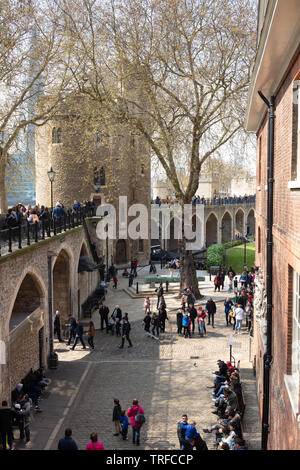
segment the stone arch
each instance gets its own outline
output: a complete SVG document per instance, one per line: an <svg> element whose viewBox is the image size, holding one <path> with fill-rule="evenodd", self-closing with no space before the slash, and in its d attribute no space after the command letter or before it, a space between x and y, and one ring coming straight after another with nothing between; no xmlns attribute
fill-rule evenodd
<svg viewBox="0 0 300 470"><path fill-rule="evenodd" d="M65 330L65 325L67 322L67 317L68 313L72 313L71 298L71 258L66 249L62 248L55 260L53 267L52 273L53 279L53 315L55 315L56 310L59 310L61 315L61 324L62 330Z"/></svg>
<svg viewBox="0 0 300 470"><path fill-rule="evenodd" d="M46 291L42 283L37 274L29 270L22 275L22 276L16 288L13 303L9 316L9 331L11 331L23 321L27 317L33 313L36 309L44 310Z"/></svg>
<svg viewBox="0 0 300 470"><path fill-rule="evenodd" d="M122 239L118 239L120 240L117 240L115 250L115 264L122 264L127 263L127 245L126 240Z"/></svg>
<svg viewBox="0 0 300 470"><path fill-rule="evenodd" d="M215 213L211 212L207 218L206 223L206 246L208 247L212 245L213 244L217 243L218 239L218 219Z"/></svg>
<svg viewBox="0 0 300 470"><path fill-rule="evenodd" d="M235 231L236 231L235 235L237 235L239 234L243 236L245 231L245 214L242 208L240 208L236 211L235 218Z"/></svg>
<svg viewBox="0 0 300 470"><path fill-rule="evenodd" d="M46 359L45 342L45 318L43 314L45 310L46 300L46 290L43 282L37 274L28 269L22 276L16 288L9 321L8 352L8 363L9 367L8 371L10 383L14 387L29 372L31 368L34 370L44 364Z"/></svg>
<svg viewBox="0 0 300 470"><path fill-rule="evenodd" d="M223 244L232 240L232 217L231 215L227 210L221 220L221 240Z"/></svg>
<svg viewBox="0 0 300 470"><path fill-rule="evenodd" d="M247 216L247 235L254 235L255 233L255 214L254 209L250 209Z"/></svg>

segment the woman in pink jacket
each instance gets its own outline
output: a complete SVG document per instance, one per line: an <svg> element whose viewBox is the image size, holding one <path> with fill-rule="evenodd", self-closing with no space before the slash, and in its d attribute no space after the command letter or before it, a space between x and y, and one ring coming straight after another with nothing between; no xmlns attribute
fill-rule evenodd
<svg viewBox="0 0 300 470"><path fill-rule="evenodd" d="M86 450L104 450L104 447L102 443L98 441L98 438L97 433L92 433L90 436L91 442L88 443L86 447Z"/></svg>
<svg viewBox="0 0 300 470"><path fill-rule="evenodd" d="M142 423L136 422L136 415L144 415L144 411L140 405L138 404L138 400L134 399L132 403L132 405L128 410L128 417L132 418L131 419L132 433L133 444L140 445L140 430L143 424L144 420L143 418L141 419Z"/></svg>

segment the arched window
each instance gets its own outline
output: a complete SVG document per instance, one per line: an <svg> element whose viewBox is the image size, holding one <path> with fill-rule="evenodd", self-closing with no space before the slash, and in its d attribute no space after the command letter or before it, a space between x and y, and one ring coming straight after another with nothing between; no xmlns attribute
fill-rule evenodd
<svg viewBox="0 0 300 470"><path fill-rule="evenodd" d="M52 143L57 143L57 131L55 127L52 129Z"/></svg>
<svg viewBox="0 0 300 470"><path fill-rule="evenodd" d="M57 130L57 143L62 143L62 130L63 129L59 128Z"/></svg>

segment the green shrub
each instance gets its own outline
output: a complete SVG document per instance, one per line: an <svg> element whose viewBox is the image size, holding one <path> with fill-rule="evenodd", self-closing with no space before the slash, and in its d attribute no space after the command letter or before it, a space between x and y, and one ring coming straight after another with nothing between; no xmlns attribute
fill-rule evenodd
<svg viewBox="0 0 300 470"><path fill-rule="evenodd" d="M207 269L208 269L212 266L222 266L225 252L225 249L223 244L215 244L210 246L207 250Z"/></svg>

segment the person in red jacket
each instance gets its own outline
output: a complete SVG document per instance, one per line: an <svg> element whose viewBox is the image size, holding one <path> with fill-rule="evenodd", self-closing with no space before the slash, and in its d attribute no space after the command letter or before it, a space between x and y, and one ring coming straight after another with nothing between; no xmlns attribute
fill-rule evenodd
<svg viewBox="0 0 300 470"><path fill-rule="evenodd" d="M131 418L132 436L133 443L134 445L136 441L136 445L139 446L140 444L140 431L143 423L138 423L136 419L136 415L140 414L144 415L144 411L140 405L138 404L138 400L134 399L132 403L132 405L128 410L127 416Z"/></svg>

